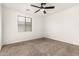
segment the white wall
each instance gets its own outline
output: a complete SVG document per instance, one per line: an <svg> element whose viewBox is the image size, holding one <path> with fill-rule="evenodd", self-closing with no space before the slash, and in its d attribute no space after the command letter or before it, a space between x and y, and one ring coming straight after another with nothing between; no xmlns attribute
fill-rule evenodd
<svg viewBox="0 0 79 59"><path fill-rule="evenodd" d="M0 3L0 50L2 45L1 43L2 39L2 8Z"/></svg>
<svg viewBox="0 0 79 59"><path fill-rule="evenodd" d="M27 40L39 38L43 37L43 24L42 19L44 19L40 16L36 16L32 15L29 16L28 14L24 14L16 10L10 9L6 7L3 6L3 44L8 44L17 42L22 41L26 41ZM18 32L17 19L18 14L19 15L24 16L26 15L27 17L31 17L32 19L32 32Z"/></svg>
<svg viewBox="0 0 79 59"><path fill-rule="evenodd" d="M2 27L3 31L3 38L2 36L3 40L3 44L8 44L17 42L22 41L24 41L37 38L46 37L61 41L73 44L79 45L79 6L75 6L77 7L70 8L61 12L56 13L50 16L43 17L45 16L40 16L24 14L18 11L12 9L6 8L8 7L3 7L3 29ZM32 25L32 32L18 32L17 19L17 15L21 15L24 16L22 15L26 16L25 15L29 17L29 16L32 17L32 22L33 20Z"/></svg>
<svg viewBox="0 0 79 59"><path fill-rule="evenodd" d="M69 43L79 45L79 6L75 6L77 7L70 8L61 12L59 12L50 16L46 17L45 20L46 18L45 25L46 23L45 27L46 31L45 29L45 35L46 33L45 37L51 38L57 40Z"/></svg>

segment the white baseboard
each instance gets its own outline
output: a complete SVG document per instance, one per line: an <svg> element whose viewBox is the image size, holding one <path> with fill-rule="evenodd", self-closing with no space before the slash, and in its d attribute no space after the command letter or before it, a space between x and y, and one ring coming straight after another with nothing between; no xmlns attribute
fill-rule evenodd
<svg viewBox="0 0 79 59"><path fill-rule="evenodd" d="M61 42L69 43L70 44L76 45L79 46L79 42L74 42L74 41L68 41L68 39L63 38L54 35L45 35L44 38L49 38L54 40L61 41ZM12 41L11 42L9 41L9 42L7 42L6 44L3 45L7 45L7 44L13 44L14 43L22 42L22 41L29 41L29 40L34 40L35 39L43 38L42 36L36 37L34 38L27 39L27 38L22 40L17 40L17 41L14 41L12 42ZM1 49L1 46L0 49ZM27 39L27 40L26 39Z"/></svg>
<svg viewBox="0 0 79 59"><path fill-rule="evenodd" d="M21 39L11 42L13 41L9 42L11 41L4 43L6 44L2 44L5 45L12 44L20 42L27 41L37 39L42 38L44 37L38 37L29 39L26 38L22 40ZM28 40L26 40L26 39L27 39Z"/></svg>
<svg viewBox="0 0 79 59"><path fill-rule="evenodd" d="M53 35L47 35L44 37L51 39L63 42L75 45L79 46L79 41L75 41L71 40L73 41L68 41L68 39L63 38Z"/></svg>

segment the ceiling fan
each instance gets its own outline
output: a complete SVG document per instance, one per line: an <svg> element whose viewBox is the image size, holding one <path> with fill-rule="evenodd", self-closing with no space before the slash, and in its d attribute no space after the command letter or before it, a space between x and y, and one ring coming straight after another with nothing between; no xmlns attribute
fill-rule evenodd
<svg viewBox="0 0 79 59"><path fill-rule="evenodd" d="M46 4L48 3L42 3L40 4L41 6L32 5L31 3L32 8L33 7L40 8L36 11L34 12L36 13L40 11L43 11L44 14L48 13L44 10L47 9L54 9L56 7L54 6L50 6L46 7Z"/></svg>

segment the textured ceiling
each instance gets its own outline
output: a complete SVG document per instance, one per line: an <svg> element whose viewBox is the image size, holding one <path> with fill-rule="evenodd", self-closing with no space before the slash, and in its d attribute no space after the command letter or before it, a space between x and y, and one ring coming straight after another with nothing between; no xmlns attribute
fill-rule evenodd
<svg viewBox="0 0 79 59"><path fill-rule="evenodd" d="M40 6L40 3L5 3L2 5L10 8L15 9L21 12L26 13L32 14L35 15L44 15L42 11L41 11L37 13L33 13L37 10L39 9L37 8L29 6L32 4L35 5ZM68 8L70 8L74 6L79 5L78 3L47 3L46 6L55 6L55 9L50 9L46 10L47 14L45 15L51 15L57 12L63 11L64 10Z"/></svg>

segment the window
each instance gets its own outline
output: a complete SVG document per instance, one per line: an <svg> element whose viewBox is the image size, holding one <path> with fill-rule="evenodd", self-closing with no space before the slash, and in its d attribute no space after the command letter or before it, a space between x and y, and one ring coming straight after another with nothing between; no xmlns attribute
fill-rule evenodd
<svg viewBox="0 0 79 59"><path fill-rule="evenodd" d="M32 31L32 18L24 16L18 16L18 30L19 32L23 32Z"/></svg>

